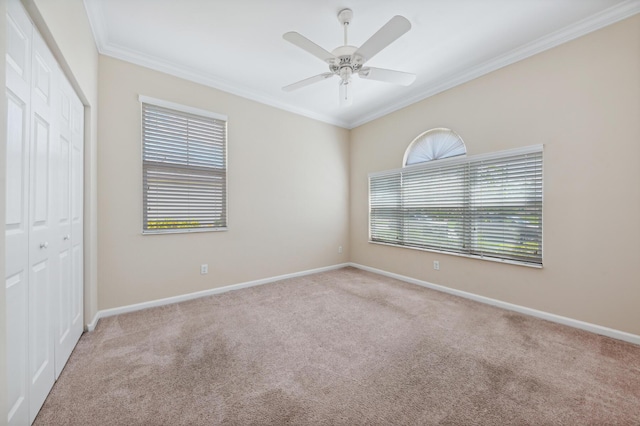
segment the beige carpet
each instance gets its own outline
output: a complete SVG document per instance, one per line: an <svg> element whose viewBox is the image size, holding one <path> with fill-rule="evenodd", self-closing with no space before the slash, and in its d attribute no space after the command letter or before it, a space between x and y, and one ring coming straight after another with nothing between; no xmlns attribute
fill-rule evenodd
<svg viewBox="0 0 640 426"><path fill-rule="evenodd" d="M101 320L93 333L84 334L34 424L41 425L428 425L640 425L640 347L459 298L351 268L346 268Z"/></svg>

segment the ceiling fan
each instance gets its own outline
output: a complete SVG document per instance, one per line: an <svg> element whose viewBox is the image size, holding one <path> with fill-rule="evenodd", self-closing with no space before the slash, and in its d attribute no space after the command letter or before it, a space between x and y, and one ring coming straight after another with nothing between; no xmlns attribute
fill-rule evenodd
<svg viewBox="0 0 640 426"><path fill-rule="evenodd" d="M408 86L415 81L415 74L392 70L372 67L365 67L364 64L391 43L410 30L411 24L407 19L401 16L394 16L359 48L348 45L347 30L353 17L352 9L342 9L337 16L344 29L344 45L336 48L331 52L328 51L296 32L288 32L283 35L284 39L322 60L329 65L329 71L283 87L283 91L293 91L336 75L340 78L339 91L340 105L347 106L353 102L351 77L355 74L362 78Z"/></svg>

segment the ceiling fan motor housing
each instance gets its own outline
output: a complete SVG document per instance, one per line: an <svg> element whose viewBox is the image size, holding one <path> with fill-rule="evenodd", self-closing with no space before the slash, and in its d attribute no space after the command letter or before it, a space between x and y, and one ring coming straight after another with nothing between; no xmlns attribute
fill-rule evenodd
<svg viewBox="0 0 640 426"><path fill-rule="evenodd" d="M344 68L349 68L351 72L348 74L357 73L362 66L362 60L359 56L354 57L353 55L357 50L358 48L354 46L340 46L331 52L334 56L338 58L339 62L334 62L329 65L330 71L338 75L343 79Z"/></svg>

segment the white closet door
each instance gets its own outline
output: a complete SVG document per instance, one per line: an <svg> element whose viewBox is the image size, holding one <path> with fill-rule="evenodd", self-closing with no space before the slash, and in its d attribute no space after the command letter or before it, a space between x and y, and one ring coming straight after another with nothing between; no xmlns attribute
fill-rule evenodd
<svg viewBox="0 0 640 426"><path fill-rule="evenodd" d="M6 219L5 227L6 261L6 299L7 333L8 424L24 425L29 423L29 406L28 341L28 282L29 276L28 253L28 225L29 219L28 206L30 121L31 49L32 27L31 23L16 1L12 1L7 4L7 29L6 76L7 100Z"/></svg>
<svg viewBox="0 0 640 426"><path fill-rule="evenodd" d="M66 81L61 81L58 88L59 100L58 116L59 120L59 144L56 186L57 213L56 234L58 249L56 253L58 264L58 288L56 293L57 311L55 350L56 378L58 377L65 363L73 348L70 344L71 328L71 240L71 149L72 145L71 136L71 100L66 89Z"/></svg>
<svg viewBox="0 0 640 426"><path fill-rule="evenodd" d="M83 221L84 215L84 105L69 85L71 96L71 180L71 290L70 314L71 322L71 341L74 348L84 330L84 273L83 269L84 261L83 235L84 225Z"/></svg>
<svg viewBox="0 0 640 426"><path fill-rule="evenodd" d="M9 424L26 425L32 423L81 335L83 326L82 220L83 214L83 106L59 68L53 56L34 27L19 0L8 0L7 5L6 63L7 117L7 184L5 236L6 252L7 378Z"/></svg>
<svg viewBox="0 0 640 426"><path fill-rule="evenodd" d="M58 243L57 260L58 271L57 310L55 352L56 378L59 376L83 330L82 269L82 204L78 210L77 202L82 203L82 151L83 137L82 130L83 106L67 80L61 77L59 81L59 106L58 110L59 124L59 143L56 186L57 224L56 238Z"/></svg>
<svg viewBox="0 0 640 426"><path fill-rule="evenodd" d="M57 66L53 57L38 33L33 31L32 60L31 101L32 114L31 123L29 212L29 360L28 370L31 389L29 401L30 420L33 421L55 381L53 312L58 273L56 253L59 245L55 236L55 186L56 154L58 150L55 106Z"/></svg>

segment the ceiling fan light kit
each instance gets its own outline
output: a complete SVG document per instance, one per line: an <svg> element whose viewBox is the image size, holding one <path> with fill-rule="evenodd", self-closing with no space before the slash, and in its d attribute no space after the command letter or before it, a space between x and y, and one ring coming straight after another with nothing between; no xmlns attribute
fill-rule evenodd
<svg viewBox="0 0 640 426"><path fill-rule="evenodd" d="M351 9L342 9L337 16L339 21L343 27L344 33L344 45L336 48L331 52L328 51L296 32L288 32L283 35L284 39L322 60L329 65L329 71L297 82L282 88L286 91L293 91L336 75L340 78L339 91L339 99L341 107L351 105L353 101L352 75L356 74L361 78L409 86L415 79L415 74L387 69L368 67L364 67L365 63L398 38L410 30L411 24L407 19L401 16L395 16L381 28L360 47L348 45L348 28L353 18L353 13Z"/></svg>

